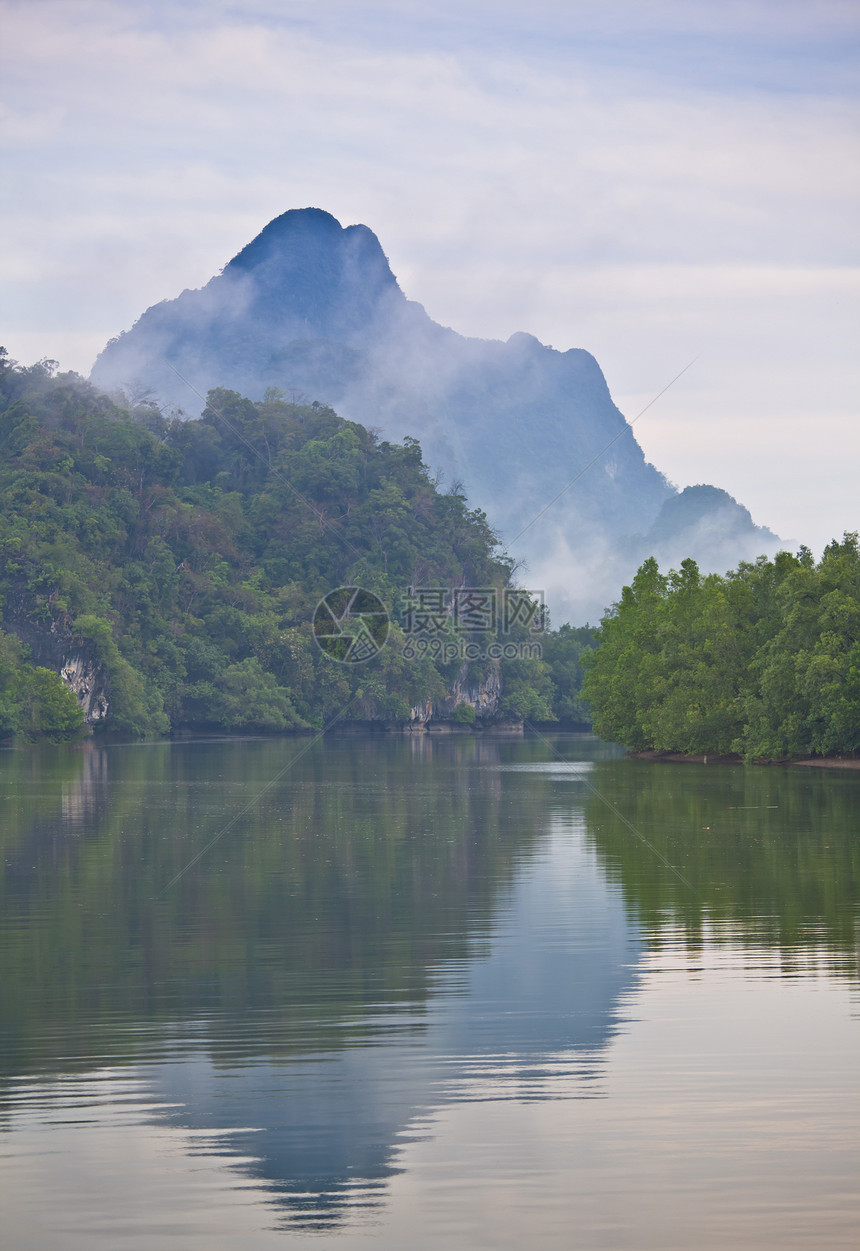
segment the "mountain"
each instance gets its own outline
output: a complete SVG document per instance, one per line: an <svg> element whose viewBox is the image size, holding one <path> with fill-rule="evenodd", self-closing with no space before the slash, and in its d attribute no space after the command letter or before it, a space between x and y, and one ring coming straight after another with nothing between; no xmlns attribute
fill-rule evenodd
<svg viewBox="0 0 860 1251"><path fill-rule="evenodd" d="M430 719L463 724L552 715L550 675L556 662L564 715L576 715L583 631L555 638L547 665L536 655L529 627L538 608L519 592L507 597L512 565L500 556L484 515L469 509L464 496L435 491L414 443L386 443L319 403L252 402L226 390L212 392L212 404L197 421L167 420L148 404L126 412L76 374L56 374L53 361L18 367L0 350L0 744L17 737L65 739L77 735L84 715L90 727L137 737L177 731L264 732L318 728L335 718L421 727ZM413 586L487 588L486 604L471 608L466 595L456 625L425 596L406 598L406 589ZM365 596L328 595L335 587L363 586ZM517 604L519 618L506 622L503 607Z"/></svg>
<svg viewBox="0 0 860 1251"><path fill-rule="evenodd" d="M426 461L439 480L462 485L522 565L521 582L544 591L557 619L596 619L648 553L663 561L679 546L707 569L719 569L776 548L776 535L753 524L748 512L717 488L700 488L692 524L689 507L673 508L678 492L645 457L622 413L615 407L598 363L582 348L559 352L520 332L505 342L467 338L436 323L401 291L375 234L363 225L344 227L327 212L312 208L288 211L273 221L205 286L149 308L130 330L110 342L96 360L90 379L99 387L150 396L162 405L197 415L211 387L227 387L257 400L274 387L296 400L315 399L335 407L344 417L378 429L389 439L418 438Z"/></svg>

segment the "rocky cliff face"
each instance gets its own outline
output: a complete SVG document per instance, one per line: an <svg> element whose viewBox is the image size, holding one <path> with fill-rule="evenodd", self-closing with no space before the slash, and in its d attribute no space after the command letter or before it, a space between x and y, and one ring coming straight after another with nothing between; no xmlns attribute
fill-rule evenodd
<svg viewBox="0 0 860 1251"><path fill-rule="evenodd" d="M494 661L487 677L479 681L469 681L468 664L464 664L445 699L440 701L426 701L410 709L410 721L422 726L431 720L449 718L458 706L465 704L474 707L478 720L491 719L498 714L502 690L501 672L499 663Z"/></svg>
<svg viewBox="0 0 860 1251"><path fill-rule="evenodd" d="M660 546L645 551L635 537L649 534L676 491L645 457L624 417L615 406L596 360L585 350L554 351L526 333L515 334L506 342L469 339L437 324L401 291L375 235L365 226L344 227L320 209L291 210L273 221L201 290L185 292L146 311L132 329L109 343L95 363L91 380L106 389L149 387L160 403L197 415L209 388L225 385L259 400L268 386L330 403L345 417L380 429L387 438L418 437L428 466L451 482L461 481L472 504L483 509L524 569L523 584L545 591L557 624L566 619L596 619L647 554L662 555ZM729 517L721 506L703 544L691 533L687 552L709 569L724 569L755 552L774 549L776 537L754 525L745 510ZM654 537L669 552L674 534Z"/></svg>
<svg viewBox="0 0 860 1251"><path fill-rule="evenodd" d="M29 647L33 663L55 671L75 694L84 711L86 723L91 727L109 720L111 710L107 673L89 649L75 642L68 623L61 619L43 618L35 612L34 606L25 591L5 597L0 618L0 628L17 636Z"/></svg>
<svg viewBox="0 0 860 1251"><path fill-rule="evenodd" d="M84 711L86 723L91 726L103 723L110 717L110 702L107 695L104 670L92 659L79 651L74 651L63 659L59 670L60 676L75 694Z"/></svg>

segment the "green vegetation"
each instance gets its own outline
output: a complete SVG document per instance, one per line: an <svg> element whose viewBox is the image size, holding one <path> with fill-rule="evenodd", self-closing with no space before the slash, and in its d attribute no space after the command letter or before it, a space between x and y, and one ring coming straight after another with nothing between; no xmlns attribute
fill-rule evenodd
<svg viewBox="0 0 860 1251"><path fill-rule="evenodd" d="M582 695L586 658L600 641L600 630L587 625L578 628L564 623L557 631L547 631L542 640L542 658L548 669L551 679L551 706L553 717L560 721L587 727L591 725L591 714L589 705Z"/></svg>
<svg viewBox="0 0 860 1251"><path fill-rule="evenodd" d="M476 709L470 704L464 703L457 706L454 710L452 714L451 720L456 723L463 724L474 724L476 720Z"/></svg>
<svg viewBox="0 0 860 1251"><path fill-rule="evenodd" d="M17 637L0 631L0 738L18 737L28 741L39 739L62 741L76 737L83 728L84 713L76 697L57 674L41 666L33 666L27 662L28 650Z"/></svg>
<svg viewBox="0 0 860 1251"><path fill-rule="evenodd" d="M106 728L139 737L163 734L180 725L227 731L275 731L318 727L345 710L348 718L404 719L418 702L442 699L464 672L460 658L403 657L403 631L397 620L408 586L504 588L511 579L511 562L500 555L484 513L470 510L461 491L440 494L429 479L416 440L390 444L320 404L289 403L274 389L258 404L228 390L213 391L199 421L164 416L151 402L124 408L73 374L58 374L52 361L21 369L0 357L0 625L26 640L42 674L8 639L0 663L0 736L69 737L81 728L48 668L59 669L59 652L79 651L103 681L112 714ZM355 583L375 593L395 614L391 638L378 656L362 665L336 664L321 654L312 636L313 609L328 590ZM552 689L546 664L533 660L502 661L502 713L551 718ZM470 686L489 674L489 661L469 666Z"/></svg>
<svg viewBox="0 0 860 1251"><path fill-rule="evenodd" d="M694 561L684 560L679 571L662 576L653 558L644 563L612 613L604 619L600 647L585 661L589 669L582 695L591 703L596 733L632 748L691 753L738 754L749 760L858 753L860 749L860 551L857 534L846 534L841 542L831 542L817 565L808 549L743 564L725 577L701 575Z"/></svg>

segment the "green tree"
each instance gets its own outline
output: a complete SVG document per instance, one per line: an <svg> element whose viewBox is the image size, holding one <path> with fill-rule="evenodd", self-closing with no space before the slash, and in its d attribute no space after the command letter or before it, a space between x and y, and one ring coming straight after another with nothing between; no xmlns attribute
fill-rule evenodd
<svg viewBox="0 0 860 1251"><path fill-rule="evenodd" d="M592 705L596 732L630 746L691 753L739 753L748 759L853 753L860 751L860 555L857 534L846 534L841 542L830 543L817 566L807 549L745 564L725 577L702 577L691 560L664 578L653 561L645 562L613 613L604 620L599 648L584 660L589 670L582 692Z"/></svg>
<svg viewBox="0 0 860 1251"><path fill-rule="evenodd" d="M56 742L66 741L77 736L84 727L84 712L73 691L68 688L57 674L43 667L21 670L20 685L23 696L22 719L22 730L26 738L45 739Z"/></svg>

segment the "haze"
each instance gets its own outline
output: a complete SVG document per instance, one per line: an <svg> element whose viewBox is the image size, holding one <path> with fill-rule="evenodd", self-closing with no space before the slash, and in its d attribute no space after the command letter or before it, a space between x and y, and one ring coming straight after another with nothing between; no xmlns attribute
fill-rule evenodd
<svg viewBox="0 0 860 1251"><path fill-rule="evenodd" d="M558 348L584 347L599 360L617 405L630 420L695 356L696 364L634 427L647 456L678 485L711 481L745 502L757 523L817 548L844 529L857 529L858 432L857 53L860 14L854 4L530 3L351 4L334 0L272 4L41 2L3 5L5 59L2 340L22 362L46 356L86 374L100 348L151 304L202 284L270 219L289 208L318 204L345 222L365 222L383 239L400 285L437 320L471 336L504 338L521 329Z"/></svg>

